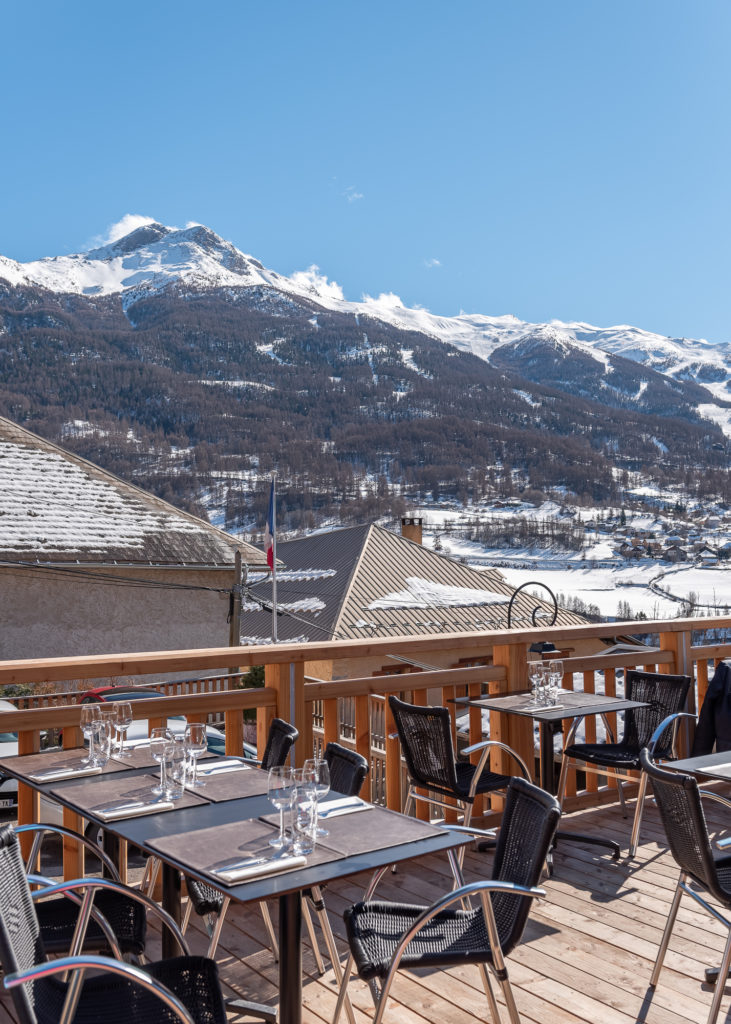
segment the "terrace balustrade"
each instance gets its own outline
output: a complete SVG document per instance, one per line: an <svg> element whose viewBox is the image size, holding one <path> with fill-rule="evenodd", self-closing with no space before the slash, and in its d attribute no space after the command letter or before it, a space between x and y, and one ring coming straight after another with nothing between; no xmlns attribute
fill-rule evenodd
<svg viewBox="0 0 731 1024"><path fill-rule="evenodd" d="M417 704L440 703L454 709L454 696L507 693L528 689L527 662L530 644L550 640L560 649L586 645L586 641L641 631L658 637L656 649L564 658L564 686L571 689L580 677L585 692L596 692L601 675L605 693L616 695L618 670L637 668L692 675L696 682L688 700L694 713L705 695L711 670L719 660L731 656L731 644L698 641L705 632L730 630L731 616L620 623L436 635L420 638L394 638L138 653L0 662L0 686L26 684L48 690L48 684L62 684L75 693L84 691L83 680L113 679L149 685L148 676L169 673L198 674L197 680L152 685L170 694L163 699L133 701L134 718L148 720L150 729L177 714L191 721L206 721L211 714L223 719L228 754L243 752L244 710L256 709L258 746L262 751L271 718L280 717L293 722L301 734L293 755L299 765L316 746L338 741L352 747L368 759L372 769L363 792L394 809L401 809L404 789L400 747L385 697L404 694ZM64 747L80 746L79 704L57 702L71 699L71 692L53 696L46 693L20 699L27 706L2 715L2 731L18 733L20 754L38 751L42 730L62 729ZM530 765L535 757L532 723L527 719L490 713L490 735L510 746ZM401 663L390 673L321 681L306 674L306 666L350 660L355 664L396 657ZM568 782L566 806L571 809L615 800L617 785L590 775L579 790L574 772ZM254 665L265 665L264 688L224 689L222 681L234 662L242 672ZM20 785L18 819L21 824L38 820L39 804L36 792ZM475 811L489 825L501 806L499 797L485 797ZM466 744L482 739L481 711L472 707ZM78 851L71 847L63 856L66 873L81 874ZM596 741L595 721L586 718L586 741ZM65 823L76 830L82 824L77 816L65 810ZM493 766L495 770L509 770L498 750ZM423 666L440 662L458 666L423 670ZM420 671L404 672L404 663L412 660Z"/></svg>

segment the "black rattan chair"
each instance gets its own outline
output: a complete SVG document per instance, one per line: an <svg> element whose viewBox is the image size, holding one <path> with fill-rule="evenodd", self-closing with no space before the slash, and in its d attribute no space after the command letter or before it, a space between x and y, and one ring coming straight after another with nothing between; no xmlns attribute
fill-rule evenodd
<svg viewBox="0 0 731 1024"><path fill-rule="evenodd" d="M409 814L415 801L419 801L454 810L454 805L448 803L446 798L454 798L463 814L463 825L469 825L475 796L506 789L511 777L490 770L488 760L491 750L500 749L506 753L516 762L523 777L529 780L530 774L524 762L511 748L497 741L487 740L464 749L462 753L468 755L479 750L482 754L477 765L455 758L450 714L448 708L412 705L390 695L389 703L395 722L409 777L409 783L404 813ZM429 790L428 794L420 793L418 789Z"/></svg>
<svg viewBox="0 0 731 1024"><path fill-rule="evenodd" d="M204 919L209 936L208 957L214 957L230 901L230 897L217 888L192 878L186 878L189 901L187 905L183 923L183 930L185 934L193 908ZM285 764L291 750L299 735L298 731L294 726L279 718L274 718L270 724L264 753L259 766L265 771ZM274 955L278 960L278 945L267 903L262 901L259 905Z"/></svg>
<svg viewBox="0 0 731 1024"><path fill-rule="evenodd" d="M512 1024L520 1024L504 960L520 941L528 918L531 898L545 894L537 885L561 814L556 798L519 777L509 781L500 831L498 835L491 880L462 885L429 907L372 900L375 882L364 900L345 911L346 929L351 950L333 1021L337 1024L353 965L361 978L369 983L375 1004L374 1024L380 1024L392 982L399 967L435 969L474 964L479 966L493 1021L501 1021L487 968L491 969L500 984ZM477 906L470 906L470 897L478 897ZM461 883L456 859L451 861ZM479 830L462 829L471 834Z"/></svg>
<svg viewBox="0 0 731 1024"><path fill-rule="evenodd" d="M114 959L84 954L48 961L16 834L11 826L0 828L0 965L4 972L4 986L11 991L16 1016L21 1024L117 1024L170 1024L181 1021L191 1024L226 1024L226 1013L215 963L205 958L185 956L148 965L145 970ZM48 886L46 893L52 897L67 891L77 891L77 882ZM85 900L78 939L79 946L83 943L88 908ZM94 878L94 886L118 886L115 882ZM89 970L96 972L94 977L84 977Z"/></svg>
<svg viewBox="0 0 731 1024"><path fill-rule="evenodd" d="M691 682L690 676L627 670L625 674L625 695L627 699L645 702L645 706L624 711L624 729L622 739L615 743L613 735L608 743L572 743L581 719L577 717L568 733L563 753L558 791L559 802L563 805L568 770L571 761L579 762L583 771L606 775L612 774L616 778L619 798L624 816L628 815L621 781L638 781L627 772L641 772L640 751L649 745L656 729L663 720L680 712L684 707ZM634 856L637 848L648 777L643 773L639 781L639 788L629 850L630 856ZM675 731L670 724L656 742L654 756L656 760L667 760L673 757Z"/></svg>
<svg viewBox="0 0 731 1024"><path fill-rule="evenodd" d="M727 911L731 911L731 852L714 853L711 846L701 800L702 793L694 777L660 768L650 759L647 749L642 749L640 760L643 770L650 779L671 852L680 869L680 874L650 981L652 988L657 985L682 895L686 893L718 920L725 924L729 930L707 1024L715 1024L731 962L731 922L720 914L716 907L712 907L688 883L693 883L716 900ZM711 798L718 800L718 794L708 793Z"/></svg>

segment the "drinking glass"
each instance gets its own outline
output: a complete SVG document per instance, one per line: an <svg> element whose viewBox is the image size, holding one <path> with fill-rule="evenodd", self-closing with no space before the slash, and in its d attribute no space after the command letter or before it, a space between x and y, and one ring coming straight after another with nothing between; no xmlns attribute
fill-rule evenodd
<svg viewBox="0 0 731 1024"><path fill-rule="evenodd" d="M292 808L296 793L295 782L291 768L287 766L278 766L270 769L268 777L268 796L270 801L280 812L280 830L278 836L270 840L270 845L278 849L284 850L289 845L285 836L284 823L284 810Z"/></svg>
<svg viewBox="0 0 731 1024"><path fill-rule="evenodd" d="M199 755L206 752L207 748L207 736L205 723L189 723L185 730L185 743L192 762L191 785L199 787L206 785L203 779L198 779L197 770L197 759Z"/></svg>
<svg viewBox="0 0 731 1024"><path fill-rule="evenodd" d="M108 764L111 755L112 735L112 727L110 721L102 715L99 719L94 720L92 724L92 733L95 745L95 764L103 768Z"/></svg>
<svg viewBox="0 0 731 1024"><path fill-rule="evenodd" d="M300 854L308 854L312 852L316 844L317 822L317 804L316 781L314 766L310 763L306 762L302 768L294 770L296 791L294 820L293 825L294 852Z"/></svg>
<svg viewBox="0 0 731 1024"><path fill-rule="evenodd" d="M116 732L116 724L115 720L116 710L113 703L100 704L100 711L101 719L109 723L110 739L110 755L116 751L118 745L116 738L112 741L112 737L114 737Z"/></svg>
<svg viewBox="0 0 731 1024"><path fill-rule="evenodd" d="M563 662L557 659L549 661L548 671L549 704L558 704L558 692L561 686L564 672Z"/></svg>
<svg viewBox="0 0 731 1024"><path fill-rule="evenodd" d="M165 790L164 770L163 763L166 746L173 741L174 737L172 732L168 729L164 727L154 727L151 732L149 740L151 755L155 761L159 763L160 767L160 783L152 788L153 795L162 796Z"/></svg>
<svg viewBox="0 0 731 1024"><path fill-rule="evenodd" d="M541 701L541 693L544 683L545 671L545 667L542 661L528 661L528 672L532 687L531 703L534 705L539 705Z"/></svg>
<svg viewBox="0 0 731 1024"><path fill-rule="evenodd" d="M315 783L315 801L319 805L320 800L328 794L330 790L330 776L328 763L323 759L314 758L306 761L304 766L313 772ZM329 834L327 830L318 826L315 834L319 837L327 836Z"/></svg>
<svg viewBox="0 0 731 1024"><path fill-rule="evenodd" d="M164 777L164 794L167 799L174 800L182 798L186 782L187 766L187 753L184 736L175 736L172 740L168 740L164 748L162 767L162 773Z"/></svg>
<svg viewBox="0 0 731 1024"><path fill-rule="evenodd" d="M82 704L80 712L80 726L85 737L88 741L89 746L88 755L84 760L85 763L95 767L96 761L94 743L94 723L100 721L101 717L99 705L95 703Z"/></svg>
<svg viewBox="0 0 731 1024"><path fill-rule="evenodd" d="M120 735L119 752L121 756L124 752L124 743L127 730L133 721L131 703L126 701L115 702L115 714L114 719L117 730Z"/></svg>

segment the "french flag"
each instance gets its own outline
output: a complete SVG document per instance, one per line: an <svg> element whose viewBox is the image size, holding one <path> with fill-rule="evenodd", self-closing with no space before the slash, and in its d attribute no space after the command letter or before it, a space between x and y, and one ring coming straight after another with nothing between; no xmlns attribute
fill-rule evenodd
<svg viewBox="0 0 731 1024"><path fill-rule="evenodd" d="M274 481L272 481L270 493L269 506L266 527L264 537L264 544L266 551L267 563L272 572L274 568L274 531L275 527L274 518L274 504L275 498Z"/></svg>

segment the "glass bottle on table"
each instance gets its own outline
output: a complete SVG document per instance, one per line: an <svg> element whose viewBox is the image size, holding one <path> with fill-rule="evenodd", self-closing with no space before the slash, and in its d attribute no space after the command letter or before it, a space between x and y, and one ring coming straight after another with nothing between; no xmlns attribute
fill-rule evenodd
<svg viewBox="0 0 731 1024"><path fill-rule="evenodd" d="M548 701L549 705L554 705L558 703L558 696L563 678L564 671L563 660L555 659L549 662L548 669Z"/></svg>

